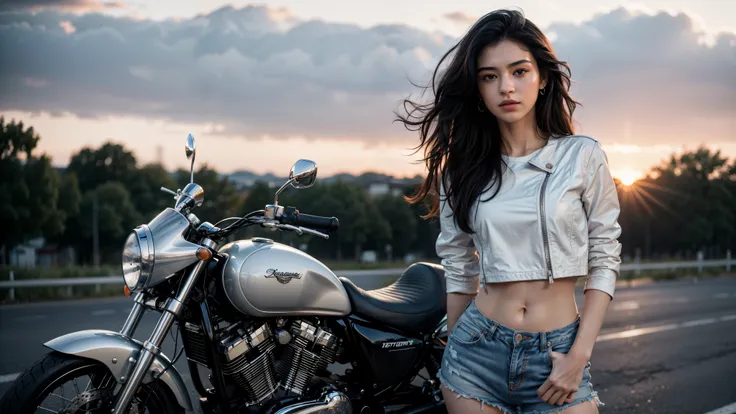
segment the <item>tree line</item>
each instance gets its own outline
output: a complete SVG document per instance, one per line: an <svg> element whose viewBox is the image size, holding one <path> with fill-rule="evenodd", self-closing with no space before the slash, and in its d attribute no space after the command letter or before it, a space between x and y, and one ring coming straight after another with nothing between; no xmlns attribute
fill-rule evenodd
<svg viewBox="0 0 736 414"><path fill-rule="evenodd" d="M133 227L150 220L162 210L173 205L172 196L160 191L160 187L183 188L189 181L189 172L182 169L170 173L157 163L139 165L133 152L114 142L107 142L96 148L86 147L73 154L67 168L56 170L47 154L38 154L39 135L33 128L16 121L7 122L0 116L0 237L1 261L8 264L8 252L12 247L42 235L48 244L60 247L74 246L80 264L94 263L93 237L96 229L101 263L119 264L121 246ZM694 151L671 155L669 159L651 169L649 176L628 187L616 180L622 211L621 217L623 253L627 256L640 255L645 258L693 257L699 249L709 257L722 257L726 250L736 247L736 159L729 160L718 151L700 147ZM340 180L320 181L319 177L316 185L308 190L289 189L279 196L280 205L294 206L304 213L339 217L340 229L327 240L284 232L273 232L253 226L233 235L232 239L262 236L300 247L322 260L357 260L364 250L375 250L384 259L389 245L391 257L400 258L409 252L428 259L436 258L434 245L439 229L437 219L423 220L419 217L426 213L426 205L409 205L402 197L414 192L415 188L407 185L400 195L387 194L371 198L363 184ZM205 202L196 212L198 218L214 223L224 218L243 215L271 203L276 189L260 181L247 191L240 191L228 178L206 164L195 168L195 181L205 189Z"/></svg>

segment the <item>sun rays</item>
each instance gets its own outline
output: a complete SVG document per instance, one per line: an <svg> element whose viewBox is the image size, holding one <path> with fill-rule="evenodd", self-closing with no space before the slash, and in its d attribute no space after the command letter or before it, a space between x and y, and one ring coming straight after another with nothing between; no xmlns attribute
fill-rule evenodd
<svg viewBox="0 0 736 414"><path fill-rule="evenodd" d="M623 170L617 173L616 176L625 186L630 186L634 183L641 178L641 174L637 171L629 169Z"/></svg>
<svg viewBox="0 0 736 414"><path fill-rule="evenodd" d="M683 197L686 195L679 191L664 187L657 184L646 179L635 179L628 184L623 178L619 177L619 179L624 186L620 195L622 202L638 204L646 211L649 216L654 216L655 212L652 206L656 206L669 213L676 216L677 214L674 210L657 198L656 192L660 192L669 193L677 197Z"/></svg>

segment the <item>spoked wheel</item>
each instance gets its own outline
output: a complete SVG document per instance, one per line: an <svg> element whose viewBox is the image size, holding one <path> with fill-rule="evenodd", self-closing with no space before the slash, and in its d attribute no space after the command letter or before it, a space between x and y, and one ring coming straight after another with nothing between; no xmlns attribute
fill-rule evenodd
<svg viewBox="0 0 736 414"><path fill-rule="evenodd" d="M0 413L7 414L53 413L62 414L95 414L108 413L113 409L116 393L122 388L114 379L105 365L93 360L52 352L36 363L17 378L0 403ZM133 398L128 412L134 414L153 413L179 413L183 411L166 387L155 381L140 387Z"/></svg>

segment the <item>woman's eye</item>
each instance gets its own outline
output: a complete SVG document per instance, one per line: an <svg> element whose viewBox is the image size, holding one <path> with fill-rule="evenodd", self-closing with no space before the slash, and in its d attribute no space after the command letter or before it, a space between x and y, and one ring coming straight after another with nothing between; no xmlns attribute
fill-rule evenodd
<svg viewBox="0 0 736 414"><path fill-rule="evenodd" d="M517 75L522 75L527 72L529 71L525 69L518 69L513 73Z"/></svg>
<svg viewBox="0 0 736 414"><path fill-rule="evenodd" d="M487 74L489 75L484 75L482 79L486 81L492 80L496 78L496 75L492 74Z"/></svg>

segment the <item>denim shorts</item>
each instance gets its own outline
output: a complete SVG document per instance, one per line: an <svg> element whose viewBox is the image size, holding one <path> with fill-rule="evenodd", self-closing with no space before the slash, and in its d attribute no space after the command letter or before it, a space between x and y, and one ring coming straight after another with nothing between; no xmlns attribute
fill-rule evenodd
<svg viewBox="0 0 736 414"><path fill-rule="evenodd" d="M547 403L536 394L552 371L551 351L567 353L573 345L579 325L580 317L566 327L544 332L532 332L518 331L490 319L479 311L473 299L451 330L443 357L439 378L444 385L460 397L471 398L497 408L506 413L554 413L583 402L594 400L598 406L602 405L591 382L590 361L585 366L581 382L572 402L560 406Z"/></svg>

